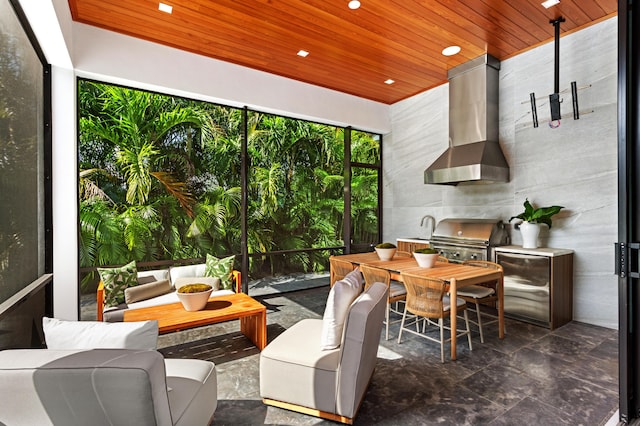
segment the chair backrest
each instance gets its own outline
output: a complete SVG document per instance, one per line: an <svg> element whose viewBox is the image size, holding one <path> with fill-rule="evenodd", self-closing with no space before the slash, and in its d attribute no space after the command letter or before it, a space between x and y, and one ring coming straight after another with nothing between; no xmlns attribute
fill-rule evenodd
<svg viewBox="0 0 640 426"><path fill-rule="evenodd" d="M381 282L389 286L391 279L391 275L388 270L375 267L363 264L359 266L359 268L363 275L365 280L365 290L369 288L373 283L377 282Z"/></svg>
<svg viewBox="0 0 640 426"><path fill-rule="evenodd" d="M503 267L499 264L494 262L481 260L468 260L463 262L463 264L469 266L482 267L494 269L498 270L503 271ZM478 284L479 285L496 289L497 280L490 281Z"/></svg>
<svg viewBox="0 0 640 426"><path fill-rule="evenodd" d="M354 265L350 262L339 259L334 256L330 256L329 260L330 262L330 285L333 286L336 281L341 280L349 273L354 270Z"/></svg>
<svg viewBox="0 0 640 426"><path fill-rule="evenodd" d="M413 257L412 253L411 252L403 251L396 251L395 255L399 257Z"/></svg>
<svg viewBox="0 0 640 426"><path fill-rule="evenodd" d="M374 283L353 302L350 308L345 322L342 340L338 376L336 409L338 414L350 418L354 417L365 393L377 361L377 354L385 313L388 290L388 286L381 283Z"/></svg>
<svg viewBox="0 0 640 426"><path fill-rule="evenodd" d="M429 318L441 318L445 316L443 304L443 299L448 289L447 283L440 279L402 273L401 276L407 292L406 299L406 310L414 314Z"/></svg>
<svg viewBox="0 0 640 426"><path fill-rule="evenodd" d="M97 349L85 350L24 349L0 351L0 401L3 408L0 412L0 424L15 425L44 425L48 424L63 425L138 424L171 425L172 421L167 392L164 358L159 352L146 350Z"/></svg>
<svg viewBox="0 0 640 426"><path fill-rule="evenodd" d="M444 256L440 255L439 255L437 259L437 262L449 263L449 259Z"/></svg>
<svg viewBox="0 0 640 426"><path fill-rule="evenodd" d="M503 266L499 264L494 262L481 260L467 260L463 262L464 265L481 267L497 269L498 270L503 270Z"/></svg>

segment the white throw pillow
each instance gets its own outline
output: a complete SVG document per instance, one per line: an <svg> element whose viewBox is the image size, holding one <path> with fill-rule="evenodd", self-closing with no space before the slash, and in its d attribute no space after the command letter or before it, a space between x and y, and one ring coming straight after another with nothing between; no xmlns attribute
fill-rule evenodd
<svg viewBox="0 0 640 426"><path fill-rule="evenodd" d="M167 280L169 279L169 269L156 269L158 270L138 271L137 273L137 277L139 284L143 284L152 282L156 281Z"/></svg>
<svg viewBox="0 0 640 426"><path fill-rule="evenodd" d="M112 323L92 321L67 321L43 317L43 328L47 349L93 349L104 348L127 349L156 349L158 336L158 321L122 322Z"/></svg>
<svg viewBox="0 0 640 426"><path fill-rule="evenodd" d="M175 288L175 283L178 278L185 277L203 277L205 274L205 270L206 266L204 262L200 264L172 267L169 269L171 283Z"/></svg>
<svg viewBox="0 0 640 426"><path fill-rule="evenodd" d="M320 346L322 350L329 350L334 349L340 346L341 342L344 325L349 308L352 303L362 291L362 278L358 269L356 269L342 280L336 281L329 293L323 319L321 338Z"/></svg>

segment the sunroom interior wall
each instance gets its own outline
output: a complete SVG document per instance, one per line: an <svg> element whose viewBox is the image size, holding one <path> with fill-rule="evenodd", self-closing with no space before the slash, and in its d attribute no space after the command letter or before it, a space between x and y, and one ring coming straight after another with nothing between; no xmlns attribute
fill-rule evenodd
<svg viewBox="0 0 640 426"><path fill-rule="evenodd" d="M448 217L500 218L505 221L522 211L525 198L538 206L561 205L566 207L553 221L553 229L542 228L541 246L574 249L574 320L612 328L618 325L617 280L613 273L614 257L613 245L617 238L617 18L612 18L560 39L560 82L562 119L559 127L554 129L549 126L550 115L548 97L554 89L554 43L548 43L502 62L500 73L500 142L510 167L510 183L457 186L424 185L423 172L448 146L448 83L391 106L391 133L384 137L384 241L419 235L420 217L430 213L438 220ZM579 89L580 120L572 119L570 81L576 81ZM536 93L539 128L533 128L529 98L531 91ZM520 231L509 229L514 244L521 244Z"/></svg>

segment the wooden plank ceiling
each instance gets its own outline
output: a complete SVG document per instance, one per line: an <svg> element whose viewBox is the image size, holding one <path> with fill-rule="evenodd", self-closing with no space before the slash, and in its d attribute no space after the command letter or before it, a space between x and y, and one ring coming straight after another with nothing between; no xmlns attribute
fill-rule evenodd
<svg viewBox="0 0 640 426"><path fill-rule="evenodd" d="M557 5L545 10L539 0L362 0L358 10L349 10L347 0L162 0L174 8L171 15L158 10L159 0L69 0L73 20L218 59L388 104L393 103L446 82L448 69L486 53L503 60L539 44L553 40L554 28L550 21L561 16L567 20L561 24L561 34L579 29L616 14L618 0L563 0ZM442 49L451 45L460 45L461 53L447 58L441 54ZM302 49L310 52L306 59L296 55ZM394 84L384 84L387 79L395 80Z"/></svg>

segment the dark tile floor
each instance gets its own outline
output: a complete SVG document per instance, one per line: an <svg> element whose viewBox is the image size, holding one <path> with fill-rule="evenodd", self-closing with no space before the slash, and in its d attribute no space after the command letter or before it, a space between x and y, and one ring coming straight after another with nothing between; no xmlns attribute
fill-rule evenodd
<svg viewBox="0 0 640 426"><path fill-rule="evenodd" d="M469 351L465 339L459 340L457 361L440 362L438 345L416 336L404 335L402 343L397 343L398 324L391 325L390 340L381 339L376 370L355 422L358 425L604 425L618 408L617 331L573 322L553 331L507 318L507 335L504 340L497 339L497 326L486 326L484 345L474 334L473 351ZM237 320L204 328L161 336L159 344L166 357L181 357L207 359L216 363L218 378L218 407L212 425L329 425L335 423L263 405L259 395L259 351L238 330ZM301 319L322 316L329 287L323 287L284 294L262 296L258 298L268 309L268 335L270 340Z"/></svg>

